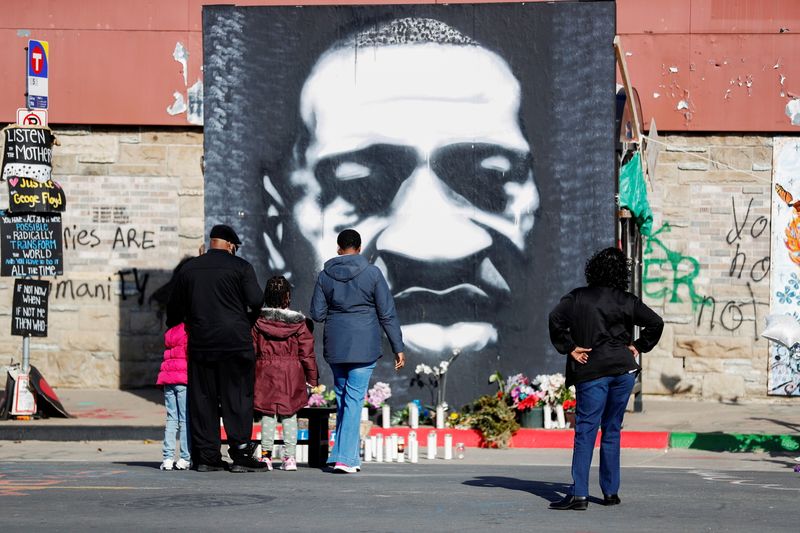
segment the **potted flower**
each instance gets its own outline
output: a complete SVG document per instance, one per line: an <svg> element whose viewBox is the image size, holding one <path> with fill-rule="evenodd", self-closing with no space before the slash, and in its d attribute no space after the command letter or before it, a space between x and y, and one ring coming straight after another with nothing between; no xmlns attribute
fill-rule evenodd
<svg viewBox="0 0 800 533"><path fill-rule="evenodd" d="M336 407L336 401L335 392L332 390L328 390L324 384L319 384L319 385L310 389L310 394L307 406L310 407Z"/></svg>
<svg viewBox="0 0 800 533"><path fill-rule="evenodd" d="M531 383L530 379L522 373L518 373L509 377L503 384L502 389L503 394L510 406L515 410L521 426L527 428L541 428L543 424L543 400L544 394L536 389ZM493 376L498 383L502 383L502 378L498 372Z"/></svg>
<svg viewBox="0 0 800 533"><path fill-rule="evenodd" d="M565 414L565 418L566 424L568 428L575 428L575 419L576 401L573 397L573 399L567 399L563 401L562 406Z"/></svg>
<svg viewBox="0 0 800 533"><path fill-rule="evenodd" d="M386 401L392 396L391 387L388 383L378 381L375 383L373 387L368 390L363 407L367 410L369 415L374 415L377 411L379 409L386 405ZM384 425L388 427L388 419Z"/></svg>

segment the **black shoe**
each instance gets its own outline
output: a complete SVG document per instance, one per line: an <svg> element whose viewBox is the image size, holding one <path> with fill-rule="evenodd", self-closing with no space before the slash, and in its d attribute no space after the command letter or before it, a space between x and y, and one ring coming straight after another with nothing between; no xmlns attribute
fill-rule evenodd
<svg viewBox="0 0 800 533"><path fill-rule="evenodd" d="M230 468L230 472L236 473L257 472L263 472L268 470L268 466L267 463L263 463L251 457L241 456L239 457L234 457L233 464Z"/></svg>
<svg viewBox="0 0 800 533"><path fill-rule="evenodd" d="M196 469L199 472L205 472L224 471L228 469L228 463L220 459L218 461L211 463L198 463Z"/></svg>
<svg viewBox="0 0 800 533"><path fill-rule="evenodd" d="M587 497L567 496L560 501L551 503L549 506L550 509L559 510L587 510L588 506L588 501Z"/></svg>
<svg viewBox="0 0 800 533"><path fill-rule="evenodd" d="M603 502L605 506L617 505L621 503L621 501L618 495L617 494L607 495L604 494Z"/></svg>

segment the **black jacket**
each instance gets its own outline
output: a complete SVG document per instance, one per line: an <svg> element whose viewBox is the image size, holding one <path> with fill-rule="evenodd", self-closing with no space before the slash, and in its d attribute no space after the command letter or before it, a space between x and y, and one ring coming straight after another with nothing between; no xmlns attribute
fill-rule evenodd
<svg viewBox="0 0 800 533"><path fill-rule="evenodd" d="M209 352L254 352L250 329L257 315L251 312L260 310L263 295L252 266L245 260L234 256L223 250L211 249L205 254L188 261L180 271L167 308L167 326L171 327L184 321L188 333L190 354Z"/></svg>
<svg viewBox="0 0 800 533"><path fill-rule="evenodd" d="M577 346L593 349L588 354L588 362L582 365L568 355L566 367L566 381L568 385L602 377L618 375L640 369L628 347L632 343L640 353L644 353L653 349L659 341L663 328L663 320L637 297L627 292L607 287L581 287L565 295L549 316L549 328L552 345L562 354L570 354ZM642 327L639 338L634 340L632 334L634 326Z"/></svg>

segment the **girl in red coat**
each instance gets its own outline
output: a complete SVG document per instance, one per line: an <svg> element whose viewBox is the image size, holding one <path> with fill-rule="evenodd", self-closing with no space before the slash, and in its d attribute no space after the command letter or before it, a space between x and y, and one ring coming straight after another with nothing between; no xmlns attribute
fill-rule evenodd
<svg viewBox="0 0 800 533"><path fill-rule="evenodd" d="M272 470L272 451L276 426L280 419L283 425L284 447L281 470L296 471L297 419L296 413L308 403L307 385L318 386L318 373L314 349L314 338L308 326L306 317L301 313L288 309L291 299L289 282L282 276L269 278L265 291L264 304L260 316L252 330L256 359L254 406L256 412L262 413L261 430L262 461Z"/></svg>

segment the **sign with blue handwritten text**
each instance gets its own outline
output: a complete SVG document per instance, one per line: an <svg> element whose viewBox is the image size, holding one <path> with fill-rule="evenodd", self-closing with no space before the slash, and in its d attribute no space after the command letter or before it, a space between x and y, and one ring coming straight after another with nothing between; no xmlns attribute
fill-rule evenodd
<svg viewBox="0 0 800 533"><path fill-rule="evenodd" d="M33 276L54 276L63 274L62 220L60 215L26 214L16 216L0 211L0 276L22 277Z"/></svg>

